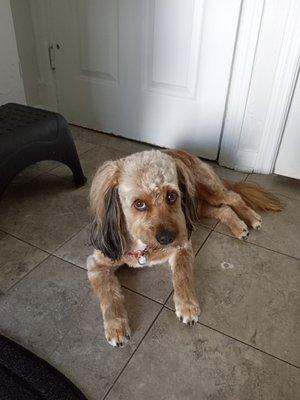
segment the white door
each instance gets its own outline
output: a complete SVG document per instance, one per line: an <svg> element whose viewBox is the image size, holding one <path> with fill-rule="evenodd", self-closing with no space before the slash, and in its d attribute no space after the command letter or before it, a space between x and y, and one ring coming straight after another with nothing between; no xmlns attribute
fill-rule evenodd
<svg viewBox="0 0 300 400"><path fill-rule="evenodd" d="M57 86L59 111L72 123L171 148L185 148L205 158L216 159L218 151L229 81L240 8L240 0L136 0L51 0L56 68L55 74Z"/></svg>
<svg viewBox="0 0 300 400"><path fill-rule="evenodd" d="M275 169L275 173L293 178L300 179L300 79L298 75L298 79L295 88L283 135L282 140L276 162Z"/></svg>

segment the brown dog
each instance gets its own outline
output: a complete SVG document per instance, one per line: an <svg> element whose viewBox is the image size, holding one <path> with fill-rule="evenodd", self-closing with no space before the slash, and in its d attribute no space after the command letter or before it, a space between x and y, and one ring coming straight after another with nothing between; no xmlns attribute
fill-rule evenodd
<svg viewBox="0 0 300 400"><path fill-rule="evenodd" d="M95 249L93 254L87 259L88 276L95 292L99 299L103 315L105 334L109 343L114 346L122 346L130 337L130 330L120 285L115 274L116 269L123 264L133 267L158 264L168 261L172 271L176 314L183 323L193 325L198 319L200 310L193 283L193 253L190 237L193 229L200 217L214 217L226 224L237 238L246 239L249 234L248 228L260 229L262 220L255 210L266 210L278 211L282 209L282 204L271 194L255 185L246 183L233 184L221 181L210 166L194 156L182 151L165 151L153 150L134 154L120 160L106 162L97 172L92 183L90 195L91 208L94 216L91 238Z"/></svg>

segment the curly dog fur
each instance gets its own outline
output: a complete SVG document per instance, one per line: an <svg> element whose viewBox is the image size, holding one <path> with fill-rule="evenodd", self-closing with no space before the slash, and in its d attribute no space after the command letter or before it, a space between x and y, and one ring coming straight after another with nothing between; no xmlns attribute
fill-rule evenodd
<svg viewBox="0 0 300 400"><path fill-rule="evenodd" d="M190 237L192 232L200 217L215 217L228 226L232 233L239 239L247 239L249 232L249 228L260 229L262 220L257 211L280 211L283 206L276 197L254 184L222 182L210 166L195 156L182 151L169 150L165 151L153 150L134 154L120 160L107 162L99 168L93 180L90 193L91 210L94 218L92 226L91 239L95 249L93 254L87 259L88 276L94 290L99 299L103 317L105 334L109 343L114 346L123 346L130 338L130 329L121 288L115 273L116 269L123 264L133 267L140 267L145 264L150 265L168 262L171 268L174 290L174 299L176 314L183 323L191 325L197 322L200 311L198 300L195 294L193 279L193 263L194 257Z"/></svg>

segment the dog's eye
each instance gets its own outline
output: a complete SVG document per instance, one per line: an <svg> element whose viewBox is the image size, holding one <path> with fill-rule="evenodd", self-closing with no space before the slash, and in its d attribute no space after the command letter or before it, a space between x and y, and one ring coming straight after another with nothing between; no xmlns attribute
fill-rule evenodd
<svg viewBox="0 0 300 400"><path fill-rule="evenodd" d="M170 204L174 204L177 198L177 194L174 192L169 192L167 195L167 202Z"/></svg>
<svg viewBox="0 0 300 400"><path fill-rule="evenodd" d="M145 202L141 200L136 200L133 204L136 209L140 211L146 211L148 207L147 206Z"/></svg>

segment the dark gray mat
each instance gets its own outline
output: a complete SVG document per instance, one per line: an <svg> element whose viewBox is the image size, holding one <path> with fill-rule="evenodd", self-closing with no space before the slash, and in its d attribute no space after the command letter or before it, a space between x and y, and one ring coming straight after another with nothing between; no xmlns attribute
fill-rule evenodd
<svg viewBox="0 0 300 400"><path fill-rule="evenodd" d="M45 361L13 341L0 334L0 400L87 400L78 388L61 373Z"/></svg>

